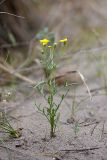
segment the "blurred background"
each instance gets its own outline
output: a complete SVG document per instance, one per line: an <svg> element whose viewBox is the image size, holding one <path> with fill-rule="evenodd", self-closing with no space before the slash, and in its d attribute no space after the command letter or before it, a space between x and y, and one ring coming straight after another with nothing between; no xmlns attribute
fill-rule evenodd
<svg viewBox="0 0 107 160"><path fill-rule="evenodd" d="M15 1L9 0L1 0L0 3L0 64L1 62L0 71L0 85L11 83L12 79L19 78L20 80L20 76L13 74L13 69L15 74L16 73L27 75L30 73L35 72L35 65L40 65L39 60L39 50L38 43L39 39L41 39L45 37L49 37L55 39L56 41L67 36L69 40L69 45L66 51L66 56L61 61L61 65L67 58L72 57L76 54L76 59L72 60L72 64L74 64L78 70L79 67L84 73L89 75L90 71L87 71L86 68L89 64L86 60L86 53L84 57L84 52L87 53L88 60L97 59L98 63L98 57L101 59L98 54L100 50L100 57L102 51L104 60L107 55L105 55L107 44L106 46L107 38L107 1L105 0L70 0L43 0L45 1L39 0L13 0ZM71 64L71 60L67 60L66 64ZM95 52L95 55L92 55L93 51ZM80 52L83 54L80 57ZM99 76L101 71L98 71ZM89 57L91 53L92 57ZM80 64L82 61L82 65ZM32 67L30 71L31 65Z"/></svg>

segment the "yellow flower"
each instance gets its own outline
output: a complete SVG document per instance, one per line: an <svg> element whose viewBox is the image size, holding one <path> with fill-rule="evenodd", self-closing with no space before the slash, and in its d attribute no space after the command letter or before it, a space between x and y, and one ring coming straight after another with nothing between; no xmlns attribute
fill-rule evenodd
<svg viewBox="0 0 107 160"><path fill-rule="evenodd" d="M63 43L67 43L68 39L66 38L59 41L59 42Z"/></svg>
<svg viewBox="0 0 107 160"><path fill-rule="evenodd" d="M40 43L43 45L47 45L50 41L47 39L43 39L39 41L41 42Z"/></svg>

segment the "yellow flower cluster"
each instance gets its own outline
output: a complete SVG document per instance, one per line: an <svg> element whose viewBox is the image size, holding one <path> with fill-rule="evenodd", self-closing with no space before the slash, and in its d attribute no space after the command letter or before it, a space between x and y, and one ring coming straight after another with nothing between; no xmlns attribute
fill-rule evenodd
<svg viewBox="0 0 107 160"><path fill-rule="evenodd" d="M51 41L47 39L44 39L40 40L40 43L44 46L46 45ZM58 42L66 44L68 40L69 39L65 38L63 39ZM58 43L54 43L54 46L58 45L56 44ZM52 46L48 46L48 48L52 48Z"/></svg>
<svg viewBox="0 0 107 160"><path fill-rule="evenodd" d="M41 42L40 43L43 45L47 45L50 41L47 39L43 39L39 41Z"/></svg>

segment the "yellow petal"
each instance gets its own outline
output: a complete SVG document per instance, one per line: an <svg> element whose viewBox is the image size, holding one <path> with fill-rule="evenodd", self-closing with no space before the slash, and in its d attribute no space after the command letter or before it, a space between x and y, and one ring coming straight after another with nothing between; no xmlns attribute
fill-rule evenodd
<svg viewBox="0 0 107 160"><path fill-rule="evenodd" d="M59 41L59 42L63 43L68 41L68 39L66 38Z"/></svg>

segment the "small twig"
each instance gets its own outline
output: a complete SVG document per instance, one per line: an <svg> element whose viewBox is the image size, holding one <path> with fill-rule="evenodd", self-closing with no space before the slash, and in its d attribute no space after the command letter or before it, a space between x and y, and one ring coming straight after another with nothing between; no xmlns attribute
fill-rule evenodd
<svg viewBox="0 0 107 160"><path fill-rule="evenodd" d="M4 66L4 65L0 63L0 68L9 73L22 80L27 82L28 83L32 84L32 85L36 84L36 82L18 73L15 73L14 69L13 69L8 65L9 66Z"/></svg>
<svg viewBox="0 0 107 160"><path fill-rule="evenodd" d="M83 121L83 122L78 123L80 124L80 127L84 127L82 126L86 127L94 124L98 124L99 122L98 121L90 123L87 123ZM87 124L84 124L85 123Z"/></svg>
<svg viewBox="0 0 107 160"><path fill-rule="evenodd" d="M105 125L105 121L104 119L102 129L101 140L102 140L104 132Z"/></svg>
<svg viewBox="0 0 107 160"><path fill-rule="evenodd" d="M17 15L12 13L6 12L0 12L0 14L4 14L12 16L23 19L25 19L25 17Z"/></svg>
<svg viewBox="0 0 107 160"><path fill-rule="evenodd" d="M98 126L99 122L97 122L93 128L91 132L91 136L92 136L96 127Z"/></svg>
<svg viewBox="0 0 107 160"><path fill-rule="evenodd" d="M81 80L82 80L84 84L87 89L88 95L89 93L90 100L92 100L92 96L89 88L87 84L83 75L78 71L77 72L81 78Z"/></svg>
<svg viewBox="0 0 107 160"><path fill-rule="evenodd" d="M82 152L95 150L100 148L102 147L91 147L93 148L88 148L76 149L71 149L59 150L61 151L65 151L78 152Z"/></svg>

